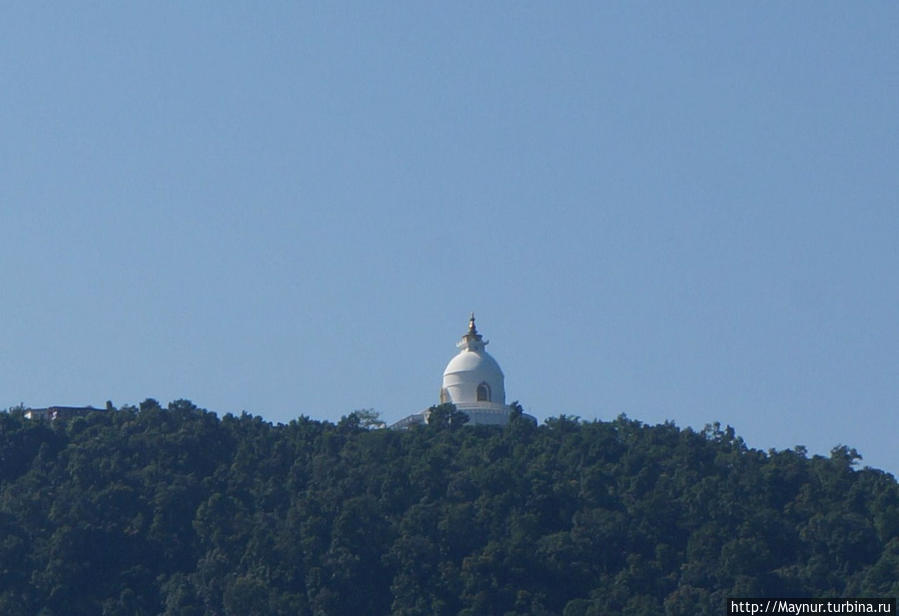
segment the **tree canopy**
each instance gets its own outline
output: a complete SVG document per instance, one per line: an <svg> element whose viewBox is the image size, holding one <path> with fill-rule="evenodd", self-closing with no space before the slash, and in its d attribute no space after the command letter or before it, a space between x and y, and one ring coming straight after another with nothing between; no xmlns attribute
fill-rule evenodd
<svg viewBox="0 0 899 616"><path fill-rule="evenodd" d="M765 452L748 448L731 428L681 429L670 423L652 426L622 416L612 421L585 421L561 415L538 426L519 414L505 427L463 425L453 408L437 407L430 423L403 432L384 430L372 410L353 412L336 424L302 418L277 426L250 414L218 416L182 399L163 406L151 399L139 405L49 423L24 419L21 412L0 413L0 613L7 615L323 615L327 614L560 615L721 614L727 596L893 596L899 593L899 488L891 474L858 466L858 453L847 447L836 447L830 457L810 456L802 449Z"/></svg>

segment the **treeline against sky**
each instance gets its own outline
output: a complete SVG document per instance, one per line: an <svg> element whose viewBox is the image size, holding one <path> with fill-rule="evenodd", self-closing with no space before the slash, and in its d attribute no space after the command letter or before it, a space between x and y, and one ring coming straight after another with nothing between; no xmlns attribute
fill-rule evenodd
<svg viewBox="0 0 899 616"><path fill-rule="evenodd" d="M700 433L669 424L649 426L622 416L611 422L585 422L562 416L539 426L517 414L508 427L458 426L451 411L435 414L441 421L405 432L371 429L369 414L350 414L337 424L303 418L277 426L251 415L219 417L181 399L163 408L152 399L140 405L50 423L26 420L20 412L0 413L0 614L7 616L136 615L561 615L721 614L728 596L895 596L899 591L899 488L892 475L858 466L856 452L840 446L827 459L797 450L763 452L747 448L732 430L713 426Z"/></svg>

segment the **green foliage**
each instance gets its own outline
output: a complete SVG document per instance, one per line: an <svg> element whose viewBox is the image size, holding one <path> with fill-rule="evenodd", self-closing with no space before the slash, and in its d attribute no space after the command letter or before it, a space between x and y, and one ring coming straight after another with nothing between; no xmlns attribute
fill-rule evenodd
<svg viewBox="0 0 899 616"><path fill-rule="evenodd" d="M373 409L362 409L351 412L349 415L342 417L337 426L344 429L363 429L367 430L374 429L382 429L386 428L386 423L380 418L380 414Z"/></svg>
<svg viewBox="0 0 899 616"><path fill-rule="evenodd" d="M277 427L247 413L218 417L182 399L163 406L151 398L139 404L49 423L26 420L21 413L0 413L0 614L252 615L383 614L541 615L722 614L725 597L752 595L827 596L895 595L899 589L899 488L892 475L858 466L859 454L849 447L835 447L830 457L808 457L803 449L763 452L750 449L731 429L712 424L700 433L668 423L652 427L622 416L610 422L587 422L561 415L538 427L518 410L507 427L463 426L467 416L448 404L431 408L429 425L404 432L382 430L373 410L353 411L336 425L304 418Z"/></svg>
<svg viewBox="0 0 899 616"><path fill-rule="evenodd" d="M468 423L469 419L468 415L464 412L457 409L453 403L444 403L439 405L433 406L428 409L427 421L428 425L436 429L456 429Z"/></svg>

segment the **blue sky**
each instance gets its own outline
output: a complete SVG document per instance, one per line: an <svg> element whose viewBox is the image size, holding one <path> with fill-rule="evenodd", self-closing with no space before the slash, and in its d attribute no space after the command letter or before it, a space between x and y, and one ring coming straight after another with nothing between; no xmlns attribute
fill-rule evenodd
<svg viewBox="0 0 899 616"><path fill-rule="evenodd" d="M303 414L332 421L355 409L373 407L391 421L436 402L441 373L472 310L506 374L507 396L541 419L563 413L605 420L619 415L700 428L713 421L733 425L752 447L779 449L801 444L820 454L841 443L858 448L865 463L899 473L899 390L899 8L894 2L616 3L149 3L21 3L0 8L0 406L124 403L185 398L216 412L250 411L279 423Z"/></svg>

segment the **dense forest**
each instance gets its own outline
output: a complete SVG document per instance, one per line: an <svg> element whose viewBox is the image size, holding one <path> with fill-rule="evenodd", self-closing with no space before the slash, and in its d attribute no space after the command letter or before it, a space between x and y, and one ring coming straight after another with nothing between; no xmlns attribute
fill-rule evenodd
<svg viewBox="0 0 899 616"><path fill-rule="evenodd" d="M810 456L802 449L764 452L748 448L732 429L713 425L700 432L667 424L651 426L622 416L608 423L561 416L538 426L517 410L507 427L466 426L452 407L438 408L431 423L404 432L379 429L372 413L353 412L336 424L303 418L277 426L249 414L218 416L181 399L164 407L149 399L139 405L50 422L28 420L15 410L0 414L0 615L124 615L561 615L723 614L727 596L895 596L899 591L899 486L890 474L859 466L856 451L838 446L829 457Z"/></svg>

